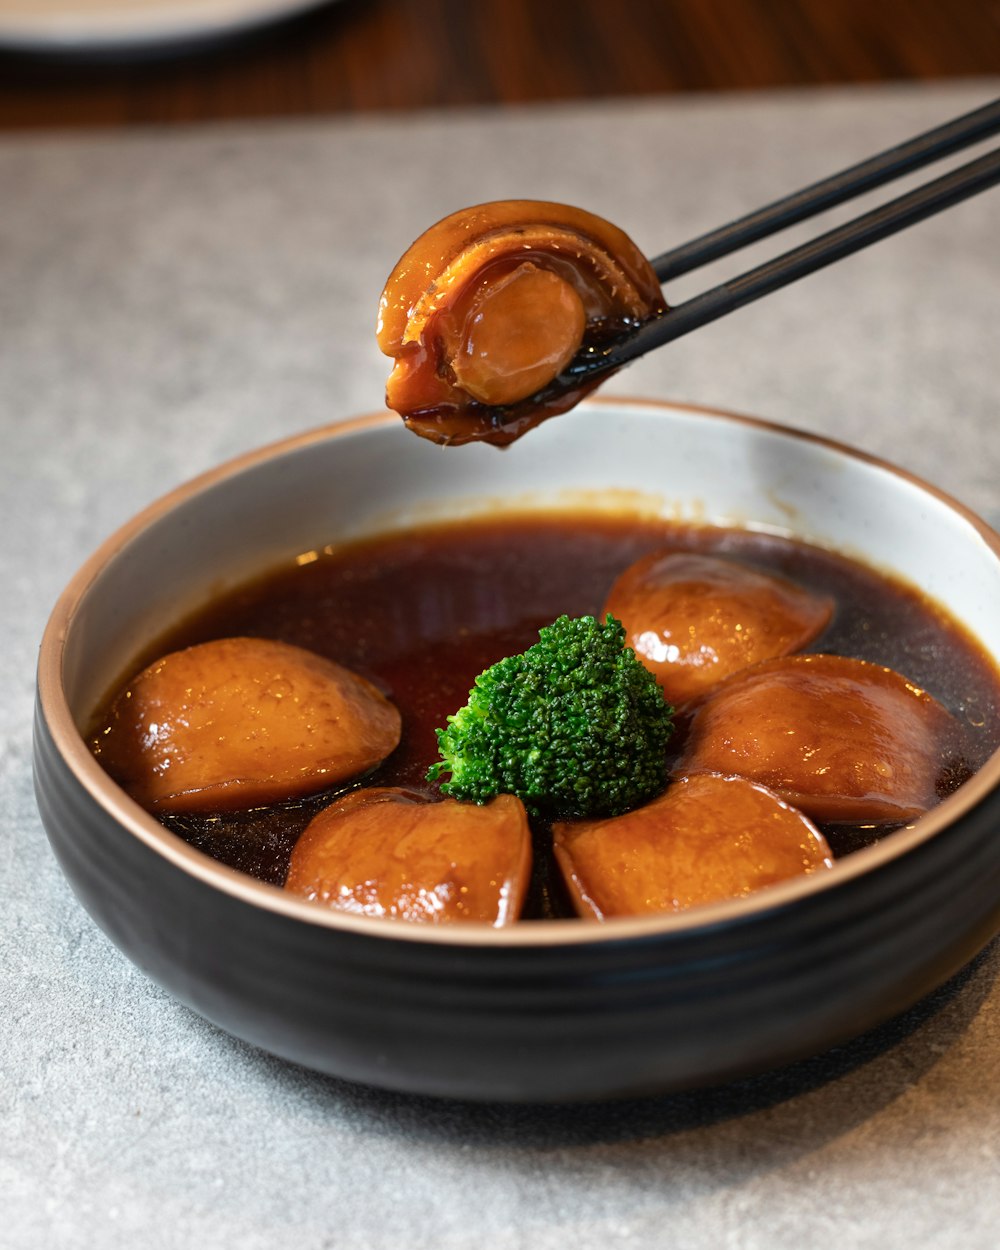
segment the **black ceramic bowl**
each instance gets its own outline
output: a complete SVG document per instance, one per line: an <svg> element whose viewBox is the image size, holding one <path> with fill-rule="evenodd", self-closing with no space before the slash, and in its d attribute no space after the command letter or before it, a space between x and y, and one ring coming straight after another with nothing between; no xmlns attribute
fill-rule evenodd
<svg viewBox="0 0 1000 1250"><path fill-rule="evenodd" d="M168 495L114 535L77 574L55 608L41 648L35 743L36 786L42 817L56 855L85 907L123 952L174 995L223 1028L278 1055L327 1073L391 1088L468 1098L559 1101L648 1093L712 1083L819 1052L905 1009L967 962L1000 927L1000 755L920 822L838 862L833 871L771 888L748 899L674 915L597 924L576 921L527 922L502 930L476 926L425 927L328 911L215 863L165 830L110 781L91 756L80 732L100 702L148 642L219 590L330 541L434 518L525 506L627 508L707 522L770 528L844 551L920 585L964 623L1000 667L1000 537L959 505L900 471L845 448L765 423L665 404L596 403L543 427L503 454L479 446L446 453L407 434L394 416L370 418L305 435L235 461Z"/></svg>

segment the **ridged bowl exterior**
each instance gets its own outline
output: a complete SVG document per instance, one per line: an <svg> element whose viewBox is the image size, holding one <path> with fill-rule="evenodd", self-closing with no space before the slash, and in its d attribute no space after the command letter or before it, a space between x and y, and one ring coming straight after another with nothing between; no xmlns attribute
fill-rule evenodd
<svg viewBox="0 0 1000 1250"><path fill-rule="evenodd" d="M80 619L71 611L44 644L33 751L39 809L56 857L84 906L117 946L179 1000L238 1037L315 1070L384 1087L464 1098L552 1102L634 1095L713 1083L808 1055L845 1040L904 1009L960 968L1000 929L1000 799L996 757L974 782L974 800L927 836L897 835L897 851L862 852L816 888L798 883L742 904L701 910L663 921L600 926L575 921L517 926L518 931L426 934L386 922L346 921L203 859L137 811L97 769L71 733L60 697L61 652Z"/></svg>

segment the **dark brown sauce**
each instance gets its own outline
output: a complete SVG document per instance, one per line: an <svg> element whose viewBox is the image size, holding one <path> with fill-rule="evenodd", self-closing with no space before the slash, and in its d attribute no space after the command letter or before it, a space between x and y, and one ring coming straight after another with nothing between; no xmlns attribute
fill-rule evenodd
<svg viewBox="0 0 1000 1250"><path fill-rule="evenodd" d="M470 397L458 405L440 405L408 411L403 417L406 427L419 436L444 446L456 447L472 442L484 442L500 448L508 446L544 421L569 411L615 371L610 370L575 382L562 375L547 387L525 400L506 406L481 404Z"/></svg>
<svg viewBox="0 0 1000 1250"><path fill-rule="evenodd" d="M353 544L272 573L216 601L160 642L156 655L214 638L239 635L267 637L303 646L350 667L382 689L400 707L404 728L399 749L373 773L339 790L267 809L208 816L170 816L163 822L194 846L219 860L271 883L283 884L292 847L311 817L337 793L365 784L433 789L423 778L437 756L435 730L464 703L475 677L495 661L537 642L537 630L560 615L598 614L614 578L641 554L667 547L724 554L782 574L836 599L834 620L809 650L853 656L892 667L936 697L958 718L966 732L961 754L943 762L939 794L949 794L1000 746L1000 675L979 647L945 614L914 591L840 556L773 535L677 525L664 521L576 514L495 519L421 529ZM570 915L547 853L547 829L537 828L535 874L526 916ZM831 826L823 828L836 856L846 855L884 835L890 828ZM681 724L671 746L678 752L684 738Z"/></svg>
<svg viewBox="0 0 1000 1250"><path fill-rule="evenodd" d="M615 368L600 369L599 360L624 337L636 331L642 323L634 318L600 319L590 323L581 348L568 368L544 388L525 399L508 405L488 405L467 396L460 403L411 408L402 415L407 428L422 437L444 446L460 446L472 442L484 442L497 447L506 447L548 419L568 412L616 372ZM434 367L440 370L446 369L439 360ZM427 352L414 346L408 350Z"/></svg>

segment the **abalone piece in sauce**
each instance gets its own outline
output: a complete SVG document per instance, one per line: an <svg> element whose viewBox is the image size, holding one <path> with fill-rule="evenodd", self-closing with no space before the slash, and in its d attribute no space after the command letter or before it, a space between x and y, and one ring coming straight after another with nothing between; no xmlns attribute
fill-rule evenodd
<svg viewBox="0 0 1000 1250"><path fill-rule="evenodd" d="M400 740L401 719L397 710L374 685L344 667L304 649L277 641L239 637L207 642L166 655L142 671L117 698L95 742L95 752L110 774L142 805L157 812L201 812L246 808L316 792L367 772L392 752Z"/></svg>
<svg viewBox="0 0 1000 1250"><path fill-rule="evenodd" d="M742 897L772 884L833 866L830 849L822 835L804 815L761 786L741 778L708 774L678 778L657 800L622 816L609 819L560 823L554 826L554 852L579 915L597 919L683 910L696 905Z"/></svg>
<svg viewBox="0 0 1000 1250"><path fill-rule="evenodd" d="M768 787L818 821L863 823L904 822L919 816L936 802L936 782L960 746L960 728L952 716L934 699L894 670L853 658L829 655L799 655L768 661L735 676L707 697L694 713L680 767L684 772L724 772L744 776Z"/></svg>
<svg viewBox="0 0 1000 1250"><path fill-rule="evenodd" d="M385 399L414 432L444 445L480 440L504 446L543 420L573 406L608 374L564 387L552 385L579 354L594 351L666 310L659 283L646 257L621 229L582 209L543 201L513 200L483 204L451 214L419 237L397 263L381 295L377 333L379 348L394 360Z"/></svg>
<svg viewBox="0 0 1000 1250"><path fill-rule="evenodd" d="M603 609L624 623L628 643L643 663L654 673L668 702L681 707L744 667L802 649L818 636L831 619L834 605L831 597L815 594L779 575L712 555L671 551L651 553L626 569L615 581Z"/></svg>
<svg viewBox="0 0 1000 1250"><path fill-rule="evenodd" d="M335 801L312 819L293 850L285 889L346 912L435 924L474 920L500 927L517 919L522 908L531 866L531 839L526 811L519 799L505 794L482 806L450 800L434 801L425 795L402 788L374 788L355 791Z"/></svg>

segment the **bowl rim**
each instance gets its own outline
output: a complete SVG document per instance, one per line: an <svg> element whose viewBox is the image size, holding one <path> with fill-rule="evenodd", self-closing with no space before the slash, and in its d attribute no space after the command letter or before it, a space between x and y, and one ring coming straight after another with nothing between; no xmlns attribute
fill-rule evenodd
<svg viewBox="0 0 1000 1250"><path fill-rule="evenodd" d="M289 436L239 454L175 487L145 507L108 536L77 570L55 603L40 644L37 673L37 698L55 748L77 782L108 816L157 855L204 884L246 904L318 928L390 940L459 947L518 948L531 947L558 948L701 932L794 906L815 895L840 888L916 850L986 799L1000 784L1000 749L993 753L973 777L924 816L878 842L836 862L832 870L779 883L745 897L691 908L683 912L609 919L598 925L577 919L520 921L511 925L418 925L396 918L369 917L323 907L209 858L160 824L121 789L99 765L76 726L61 680L66 644L83 598L104 567L144 529L156 523L180 504L257 465L315 444L401 423L397 415L387 411L339 421ZM603 396L591 397L580 406L668 410L746 426L816 446L895 476L944 504L975 530L1000 562L1000 534L960 501L914 474L882 458L823 435L718 407L650 398Z"/></svg>

